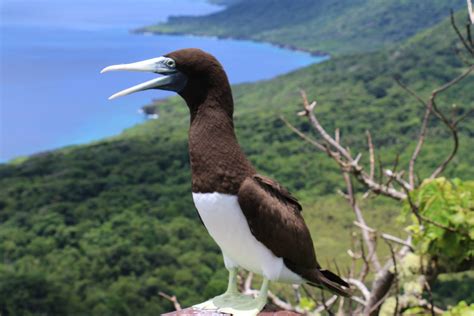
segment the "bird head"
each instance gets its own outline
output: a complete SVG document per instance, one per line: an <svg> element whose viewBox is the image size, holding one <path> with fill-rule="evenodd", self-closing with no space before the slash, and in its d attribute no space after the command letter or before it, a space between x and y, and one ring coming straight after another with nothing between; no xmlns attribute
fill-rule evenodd
<svg viewBox="0 0 474 316"><path fill-rule="evenodd" d="M101 71L101 73L112 71L132 71L151 72L162 75L162 76L123 90L108 98L113 99L133 93L151 89L157 89L177 92L187 101L188 105L198 103L207 97L211 90L224 90L227 92L230 88L227 77L221 65L214 56L199 49L193 48L188 48L172 52L163 56L133 63L108 66Z"/></svg>

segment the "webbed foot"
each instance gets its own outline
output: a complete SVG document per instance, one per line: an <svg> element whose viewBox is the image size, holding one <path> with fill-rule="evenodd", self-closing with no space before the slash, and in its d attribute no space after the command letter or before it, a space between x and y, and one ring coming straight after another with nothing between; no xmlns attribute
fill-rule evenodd
<svg viewBox="0 0 474 316"><path fill-rule="evenodd" d="M220 311L224 308L230 308L234 306L245 306L252 303L254 300L252 297L244 295L240 293L224 293L224 294L217 296L202 303L193 306L194 309L207 310L213 310Z"/></svg>
<svg viewBox="0 0 474 316"><path fill-rule="evenodd" d="M236 286L230 286L225 293L200 304L192 306L194 309L203 310L213 310L218 312L231 314L235 316L255 316L262 310L267 302L269 280L264 279L259 296L255 298L241 294L237 291ZM233 280L235 279L234 271L230 271L229 285L233 284Z"/></svg>

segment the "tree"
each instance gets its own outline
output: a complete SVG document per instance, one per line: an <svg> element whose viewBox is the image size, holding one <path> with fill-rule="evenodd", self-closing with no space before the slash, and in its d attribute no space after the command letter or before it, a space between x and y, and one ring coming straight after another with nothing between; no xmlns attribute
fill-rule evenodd
<svg viewBox="0 0 474 316"><path fill-rule="evenodd" d="M339 166L346 186L345 192L340 192L350 205L355 215L354 223L360 230L362 242L358 243L355 235L352 244L359 247L348 252L354 262L351 269L346 277L346 281L354 287L355 293L352 299L358 305L346 304L340 298L338 313L350 312L361 313L365 315L377 315L381 310L385 313L395 315L414 312L440 313L444 311L435 305L431 291L431 286L441 272L452 271L464 271L472 267L474 255L474 216L472 212L474 197L474 181L449 180L439 177L457 154L459 148L458 125L472 113L473 109L466 110L462 115L450 117L439 108L438 102L440 95L457 85L474 71L474 44L471 33L471 23L466 23L466 35L463 35L456 23L453 12L451 15L451 24L465 50L457 53L466 66L462 73L432 91L428 99L424 99L399 79L395 79L400 87L422 105L425 109L414 151L411 155L406 170L401 170L398 155L392 168L386 169L376 178L376 153L372 140L371 132L367 131L367 139L369 159L368 172L361 162L362 153L354 155L348 147L344 146L337 128L334 136L325 129L315 113L317 102L309 102L306 93L302 90L303 110L298 115L307 119L319 138L318 140L301 131L282 117L288 127L310 145L323 152ZM361 194L357 194L359 188L366 188L362 198L372 196L389 198L399 202L410 216L412 224L407 227L407 237L403 239L381 232L367 225L364 214L357 201ZM445 126L451 135L453 146L447 157L441 161L426 179L418 181L416 163L425 142L430 124L430 120L433 115ZM377 252L377 243L379 239L384 240L391 253L391 258L382 264ZM312 312L324 310L330 311L330 306L337 302L337 297L333 296L328 300L323 300L318 304L313 304ZM468 309L474 309L474 305L468 306L464 301L450 312L454 315ZM283 302L280 306L301 312L301 306L293 306ZM366 278L373 271L373 280L371 285L367 285ZM363 261L359 269L355 269L357 261Z"/></svg>

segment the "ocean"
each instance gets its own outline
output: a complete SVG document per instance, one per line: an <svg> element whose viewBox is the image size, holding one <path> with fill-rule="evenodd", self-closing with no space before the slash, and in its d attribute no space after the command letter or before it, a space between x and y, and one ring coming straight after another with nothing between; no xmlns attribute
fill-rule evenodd
<svg viewBox="0 0 474 316"><path fill-rule="evenodd" d="M223 9L206 1L178 0L81 0L75 1L53 0L3 0L0 4L0 162L68 145L85 143L118 134L123 130L146 120L137 110L152 100L173 95L166 92L148 91L111 101L107 100L108 96L120 90L152 78L157 75L142 73L112 73L100 76L99 71L106 65L132 62L155 57L180 48L197 47L212 53L223 63L232 84L267 79L325 59L300 52L279 48L268 44L237 40L224 40L207 37L134 34L131 30L165 20L171 15L195 15L206 14Z"/></svg>

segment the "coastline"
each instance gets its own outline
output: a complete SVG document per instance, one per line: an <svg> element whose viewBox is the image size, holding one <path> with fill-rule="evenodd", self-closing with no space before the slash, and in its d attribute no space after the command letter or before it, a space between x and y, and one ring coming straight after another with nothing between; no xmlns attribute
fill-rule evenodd
<svg viewBox="0 0 474 316"><path fill-rule="evenodd" d="M214 35L203 33L193 33L173 31L167 31L149 30L148 27L144 27L136 29L129 31L133 34L152 35L162 35L185 36L197 36L211 38L215 38L219 40L228 40L247 41L257 43L265 44L269 44L276 47L293 51L298 52L302 52L310 54L310 56L319 57L325 57L332 58L331 54L327 52L319 50L313 50L299 47L290 44L273 41L261 41L254 39L246 37L240 36Z"/></svg>

